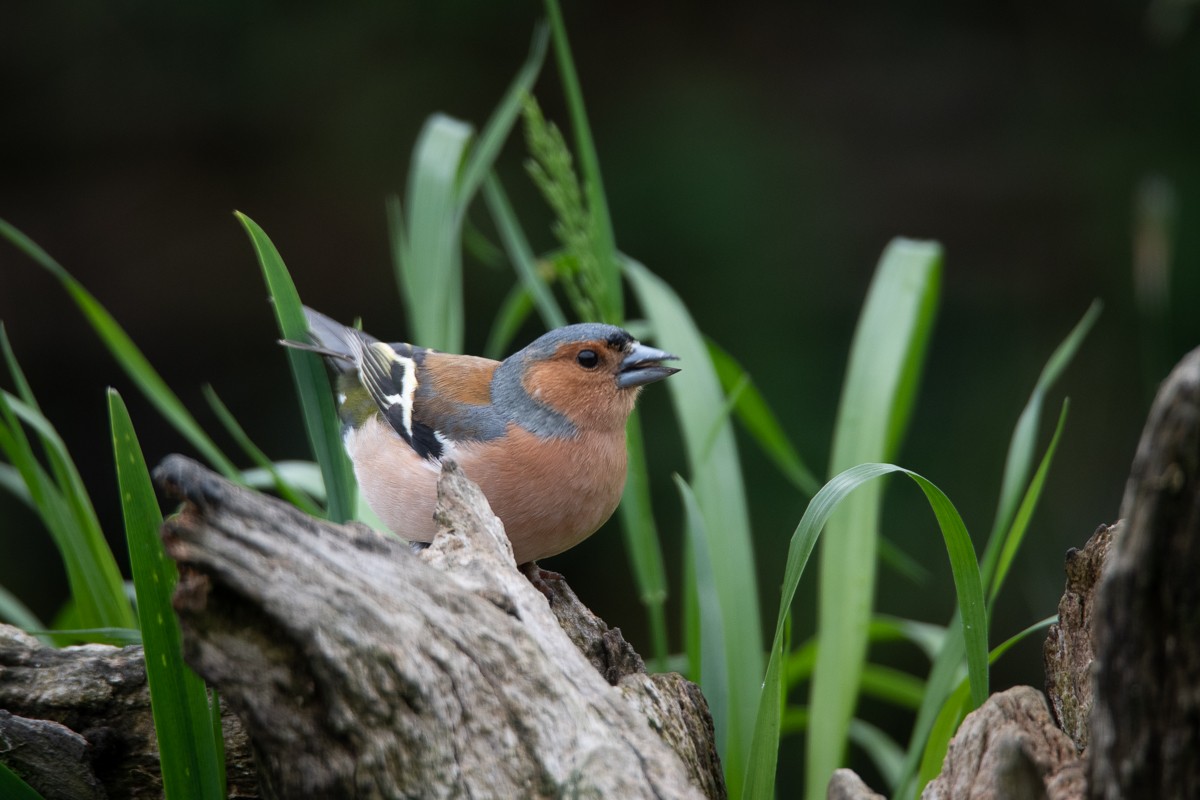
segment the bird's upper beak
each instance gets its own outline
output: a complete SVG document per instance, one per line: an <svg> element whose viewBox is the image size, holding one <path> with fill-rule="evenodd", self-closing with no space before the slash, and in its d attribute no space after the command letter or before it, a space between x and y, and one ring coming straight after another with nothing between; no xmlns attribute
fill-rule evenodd
<svg viewBox="0 0 1200 800"><path fill-rule="evenodd" d="M622 361L617 376L617 383L620 388L628 388L641 386L661 380L679 371L678 368L663 366L660 362L667 360L678 360L678 356L634 342L632 348Z"/></svg>

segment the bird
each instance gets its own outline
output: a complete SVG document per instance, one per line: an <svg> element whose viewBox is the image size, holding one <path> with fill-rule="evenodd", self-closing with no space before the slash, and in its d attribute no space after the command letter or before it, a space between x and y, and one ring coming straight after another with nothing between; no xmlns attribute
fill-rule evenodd
<svg viewBox="0 0 1200 800"><path fill-rule="evenodd" d="M582 542L605 523L620 501L626 477L626 423L642 388L680 371L661 362L679 360L673 354L642 344L619 326L584 322L551 330L503 361L441 352L405 343L387 343L305 306L310 343L284 340L280 344L321 354L334 376L344 446L367 504L391 531L414 544L433 540L437 480L443 459L453 459L481 489L506 530L518 565L557 555Z"/></svg>

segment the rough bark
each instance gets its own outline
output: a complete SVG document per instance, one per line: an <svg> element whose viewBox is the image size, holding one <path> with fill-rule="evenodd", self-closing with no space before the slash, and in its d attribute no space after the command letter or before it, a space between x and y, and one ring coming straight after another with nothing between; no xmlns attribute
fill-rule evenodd
<svg viewBox="0 0 1200 800"><path fill-rule="evenodd" d="M1059 728L1055 727L1040 693L1027 686L994 695L967 718L950 744L940 776L927 786L922 800L983 798L1073 800L1087 796L1097 800L1178 800L1200 797L1200 555L1200 347L1187 355L1159 389L1136 453L1121 508L1121 523L1100 526L1083 549L1068 552L1066 589L1059 607L1060 622L1050 629L1044 649L1048 691ZM861 783L837 774L829 787L830 797L862 797L864 792L834 795L845 788L858 792Z"/></svg>
<svg viewBox="0 0 1200 800"><path fill-rule="evenodd" d="M1031 687L1019 686L993 695L979 708L966 717L950 745L940 775L925 788L921 800L1077 800L1084 795L1084 774L1072 741L1056 726L1041 692Z"/></svg>
<svg viewBox="0 0 1200 800"><path fill-rule="evenodd" d="M1096 623L1096 702L1091 716L1090 789L1092 798L1200 798L1200 511L1200 352L1197 348L1176 367L1158 393L1137 450L1121 509L1128 529L1114 547L1100 591Z"/></svg>
<svg viewBox="0 0 1200 800"><path fill-rule="evenodd" d="M155 474L160 484L185 505L165 526L166 551L179 563L181 578L175 601L184 631L185 657L241 718L259 757L260 781L267 794L280 796L531 797L581 796L622 798L723 796L706 707L697 690L678 678L647 677L639 659L618 635L585 610L557 575L532 572L543 592L517 570L506 536L478 489L450 465L443 471L436 517L442 530L431 546L417 554L401 541L360 526L333 526L227 482L186 459L172 456ZM574 644L559 620L575 619Z"/></svg>
<svg viewBox="0 0 1200 800"><path fill-rule="evenodd" d="M102 798L162 798L162 787L141 646L117 647L94 645L54 649L12 627L0 625L0 732L0 759L49 800L98 800ZM223 717L230 798L257 798L255 771L247 739L236 719L225 709Z"/></svg>
<svg viewBox="0 0 1200 800"><path fill-rule="evenodd" d="M1046 690L1056 722L1074 742L1077 752L1083 753L1088 745L1090 716L1093 703L1092 665L1095 657L1094 618L1096 606L1096 594L1113 541L1121 535L1125 523L1119 522L1113 525L1101 525L1093 534L1082 549L1071 548L1066 555L1066 586L1058 607L1059 621L1049 628L1043 650L1046 679Z"/></svg>

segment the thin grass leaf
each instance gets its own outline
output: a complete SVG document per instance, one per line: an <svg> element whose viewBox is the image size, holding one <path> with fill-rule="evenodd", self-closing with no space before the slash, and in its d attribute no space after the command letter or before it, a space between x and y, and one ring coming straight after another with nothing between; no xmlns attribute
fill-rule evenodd
<svg viewBox="0 0 1200 800"><path fill-rule="evenodd" d="M931 729L922 757L915 790L916 795L922 793L926 785L941 772L949 743L965 716L968 697L967 680L962 680L947 697ZM1027 627L990 651L988 658L989 665L994 663L1015 645L1033 634L1046 629L1058 620L1057 615L1053 615Z"/></svg>
<svg viewBox="0 0 1200 800"><path fill-rule="evenodd" d="M834 474L858 463L889 461L896 452L910 416L939 296L942 252L936 243L895 239L885 249L873 279L854 336L835 427L830 472ZM823 797L830 774L842 764L848 726L855 708L874 597L882 484L874 482L847 504L833 518L821 551L818 605L818 632L821 642L810 692L811 734L806 740L806 796L812 800Z"/></svg>
<svg viewBox="0 0 1200 800"><path fill-rule="evenodd" d="M63 560L79 624L75 627L95 628L110 627L132 627L136 624L132 609L125 595L123 580L76 470L61 439L47 420L33 407L4 391L0 391L0 448L21 475L41 519L52 537ZM39 462L21 424L23 419L36 430L61 483L51 476Z"/></svg>
<svg viewBox="0 0 1200 800"><path fill-rule="evenodd" d="M501 303L494 317L483 353L485 357L502 361L513 339L533 309L533 301L527 287L516 283Z"/></svg>
<svg viewBox="0 0 1200 800"><path fill-rule="evenodd" d="M530 294L544 324L551 329L566 326L567 320L549 288L538 273L537 261L498 178L493 173L488 176L483 185L483 195L509 258L522 284Z"/></svg>
<svg viewBox="0 0 1200 800"><path fill-rule="evenodd" d="M466 208L491 171L493 165L521 112L523 98L531 92L539 74L545 57L550 32L544 23L539 23L535 28L528 56L488 121L476 139L463 166L458 195L460 213L465 213Z"/></svg>
<svg viewBox="0 0 1200 800"><path fill-rule="evenodd" d="M778 420L753 381L737 361L725 350L709 338L708 343L709 353L726 395L737 398L732 410L756 443L787 479L793 483L805 496L810 497L820 489L820 482L796 452Z"/></svg>
<svg viewBox="0 0 1200 800"><path fill-rule="evenodd" d="M869 756L889 788L895 787L903 765L904 752L897 742L881 729L858 718L853 718L847 732L851 742L855 744Z"/></svg>
<svg viewBox="0 0 1200 800"><path fill-rule="evenodd" d="M863 668L860 686L861 693L902 708L914 710L918 708L924 693L924 681L906 672L885 666L868 662Z"/></svg>
<svg viewBox="0 0 1200 800"><path fill-rule="evenodd" d="M67 628L45 629L27 629L26 632L49 640L56 648L79 644L98 643L121 647L132 645L140 645L143 641L141 631L135 628L107 628L87 628L73 629Z"/></svg>
<svg viewBox="0 0 1200 800"><path fill-rule="evenodd" d="M721 755L729 788L736 797L741 787L763 672L763 651L756 576L747 507L737 447L728 419L708 447L709 435L724 412L725 400L704 340L677 294L664 282L639 263L625 257L625 269L640 305L656 333L656 344L680 357L683 370L666 383L673 401L689 461L690 478L707 530L721 532L706 539L725 630L730 706L727 747ZM703 449L707 449L707 458L699 458ZM704 686L706 693L716 687Z"/></svg>
<svg viewBox="0 0 1200 800"><path fill-rule="evenodd" d="M321 359L313 353L286 347L286 353L301 406L309 441L321 470L328 495L328 517L335 522L344 522L355 517L356 483L351 466L342 446L340 427L336 414L333 391ZM251 239L270 295L282 338L297 341L307 341L307 328L298 292L277 250L264 231L249 217L239 212L234 212Z"/></svg>
<svg viewBox="0 0 1200 800"><path fill-rule="evenodd" d="M401 294L410 322L412 340L428 347L454 353L463 352L464 323L461 257L462 205L459 200L458 176L472 133L471 125L437 113L425 122L414 149L404 205L394 198L388 204L394 265Z"/></svg>
<svg viewBox="0 0 1200 800"><path fill-rule="evenodd" d="M0 796L8 800L43 800L42 796L25 782L14 772L4 764L0 762Z"/></svg>
<svg viewBox="0 0 1200 800"><path fill-rule="evenodd" d="M18 598L4 587L0 586L0 620L20 628L30 633L43 630L44 626L34 613Z"/></svg>
<svg viewBox="0 0 1200 800"><path fill-rule="evenodd" d="M918 474L890 464L862 464L843 471L830 480L811 500L790 541L776 628L765 677L757 705L757 716L745 785L741 796L749 800L773 796L781 725L779 696L784 658L781 649L786 619L801 577L819 536L840 504L857 489L884 475L897 472L907 475L921 488L938 522L950 562L959 606L962 610L964 640L970 644L968 662L971 702L980 703L987 697L986 614L978 566L967 530L956 510L939 488ZM817 658L825 648L823 640ZM814 727L809 737L817 734Z"/></svg>
<svg viewBox="0 0 1200 800"><path fill-rule="evenodd" d="M110 388L108 398L115 461L131 564L137 593L149 689L166 798L199 798L219 800L225 796L210 721L208 695L203 682L183 663L180 628L170 601L178 575L173 562L165 556L159 534L163 519L129 415L120 395Z"/></svg>
<svg viewBox="0 0 1200 800"><path fill-rule="evenodd" d="M0 235L7 239L56 278L72 298L121 367L146 398L181 435L216 469L231 480L237 480L238 470L207 435L130 338L111 315L87 289L67 272L61 265L31 240L4 220L0 219Z"/></svg>
<svg viewBox="0 0 1200 800"><path fill-rule="evenodd" d="M1055 350L1045 364L1013 431L1006 459L996 515L983 557L982 566L984 576L989 586L993 585L995 568L1005 533L1009 530L1028 479L1034 455L1041 411L1046 395L1070 362L1102 311L1102 303L1096 299L1068 335Z"/></svg>
<svg viewBox="0 0 1200 800"><path fill-rule="evenodd" d="M1052 438L1016 512L999 554L989 592L989 602L995 601L1022 542L1039 499L1051 464L1065 425L1069 408L1069 399L1064 398L1059 417Z"/></svg>
<svg viewBox="0 0 1200 800"><path fill-rule="evenodd" d="M0 463L0 488L3 488L30 508L36 510L33 500L26 485L19 471L11 465L6 463Z"/></svg>
<svg viewBox="0 0 1200 800"><path fill-rule="evenodd" d="M635 410L627 422L627 477L619 509L626 548L638 587L640 600L646 609L651 636L654 670L664 672L668 646L665 603L668 595L664 563L658 532L651 505L645 448L639 413Z"/></svg>
<svg viewBox="0 0 1200 800"><path fill-rule="evenodd" d="M913 644L931 660L936 657L946 633L943 627L913 620L876 615L870 623L868 638L871 643L905 640ZM797 648L784 651L783 679L785 696L810 677L815 663L819 641L813 636ZM925 682L912 676L907 676L923 687ZM867 664L864 669L869 669L873 665Z"/></svg>
<svg viewBox="0 0 1200 800"><path fill-rule="evenodd" d="M679 491L684 510L686 536L691 545L690 551L694 561L695 586L700 622L700 677L702 685L714 687L715 692L705 694L714 720L714 739L719 753L725 750L730 697L721 690L728 690L729 682L726 673L726 636L717 588L715 567L708 557L712 549L707 540L711 535L706 526L697 500L690 486L680 476L674 475L675 482Z"/></svg>
<svg viewBox="0 0 1200 800"><path fill-rule="evenodd" d="M202 390L206 400L226 430L251 461L270 475L273 488L284 500L314 516L322 516L323 512L313 500L288 483L272 461L256 446L225 404L220 399L211 385L206 384Z"/></svg>
<svg viewBox="0 0 1200 800"><path fill-rule="evenodd" d="M896 572L916 584L923 584L929 579L929 571L922 566L917 560L907 554L897 545L882 535L877 538L878 546L878 555L881 563L892 568Z"/></svg>
<svg viewBox="0 0 1200 800"><path fill-rule="evenodd" d="M559 6L557 0L545 0L557 65L571 120L585 193L592 222L594 251L599 268L598 274L600 293L596 299L602 320L618 324L624 317L621 271L611 219L600 169L599 161L587 116L583 96Z"/></svg>
<svg viewBox="0 0 1200 800"><path fill-rule="evenodd" d="M325 502L326 492L319 464L311 461L285 460L273 462L274 471L279 473L286 482L319 502ZM243 471L240 476L247 486L257 489L267 489L273 487L275 479L272 473L262 468L252 468Z"/></svg>
<svg viewBox="0 0 1200 800"><path fill-rule="evenodd" d="M1102 306L1096 301L1049 358L1013 431L1007 456L996 517L981 562L981 573L988 588L995 586L995 572L1005 540L1013 528L1012 522L1021 503L1020 493L1028 478L1041 410L1045 396L1076 352L1101 311ZM951 690L964 652L963 643L957 635L958 620L957 613L948 627L948 634L926 680L926 694L913 725L906 757L904 776L898 798L905 800L915 797L916 776L930 731L940 710ZM1032 497L1028 487L1025 491L1025 497Z"/></svg>

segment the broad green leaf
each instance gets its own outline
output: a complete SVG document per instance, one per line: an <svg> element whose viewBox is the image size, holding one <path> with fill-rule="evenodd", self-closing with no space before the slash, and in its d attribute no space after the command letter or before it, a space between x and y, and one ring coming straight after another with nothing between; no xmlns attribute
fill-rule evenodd
<svg viewBox="0 0 1200 800"><path fill-rule="evenodd" d="M286 356L290 365L310 444L321 469L328 495L328 515L334 522L343 522L355 518L356 483L350 463L342 447L340 427L336 414L333 390L321 359L313 353L286 347ZM301 342L308 341L307 326L298 292L276 248L263 230L246 215L235 212L251 239L269 291L282 338Z"/></svg>
<svg viewBox="0 0 1200 800"><path fill-rule="evenodd" d="M936 243L895 239L887 246L873 279L854 336L835 427L830 473L837 473L856 464L889 460L894 456L909 419L939 295L942 250ZM848 727L856 704L862 664L866 656L867 632L873 605L883 484L873 483L835 514L821 550L817 629L821 642L810 692L811 734L806 740L806 796L812 800L823 798L830 774L842 764Z"/></svg>
<svg viewBox="0 0 1200 800"><path fill-rule="evenodd" d="M196 448L211 465L231 480L237 480L238 471L207 435L117 322L90 292L41 248L4 220L0 219L0 233L32 259L59 280L122 368L142 393L173 427Z"/></svg>
<svg viewBox="0 0 1200 800"><path fill-rule="evenodd" d="M43 800L42 795L32 788L8 767L4 763L0 763L0 796L8 800Z"/></svg>
<svg viewBox="0 0 1200 800"><path fill-rule="evenodd" d="M166 799L197 798L220 800L225 796L210 719L208 695L204 684L183 662L180 629L170 601L178 575L174 563L166 557L159 535L162 517L151 481L129 414L119 394L110 388L108 396L114 454L125 527L138 602L148 681Z"/></svg>
<svg viewBox="0 0 1200 800"><path fill-rule="evenodd" d="M720 534L707 537L726 638L729 709L727 748L721 755L730 791L736 796L740 791L763 671L763 651L755 569L748 512L736 443L727 418L713 439L711 433L725 414L725 400L705 342L678 296L668 285L635 260L625 258L625 269L640 305L654 329L656 345L679 356L682 371L665 382L672 397L689 461L690 479L706 528ZM718 688L701 683L706 693Z"/></svg>
<svg viewBox="0 0 1200 800"><path fill-rule="evenodd" d="M19 472L42 521L51 535L62 558L80 628L133 627L135 623L133 612L125 593L123 580L77 471L61 438L36 407L0 390L0 449ZM54 470L53 476L41 465L22 426L22 420L36 431Z"/></svg>
<svg viewBox="0 0 1200 800"><path fill-rule="evenodd" d="M464 337L463 287L461 261L462 208L459 199L459 173L472 133L470 124L436 113L424 125L414 148L404 206L394 197L387 203L395 270L411 328L411 340L423 346L453 353L462 353Z"/></svg>
<svg viewBox="0 0 1200 800"><path fill-rule="evenodd" d="M950 562L958 603L962 611L962 634L967 643L971 702L980 703L987 697L987 670L986 613L977 561L965 525L949 500L936 486L918 474L890 464L862 464L843 471L829 481L811 500L790 542L776 627L765 678L758 701L756 721L745 786L741 796L746 799L773 797L781 725L779 697L783 663L782 644L786 619L802 574L818 538L840 504L857 489L884 475L897 472L907 475L921 488L938 522ZM818 734L811 728L810 737ZM826 648L823 640L820 651Z"/></svg>

